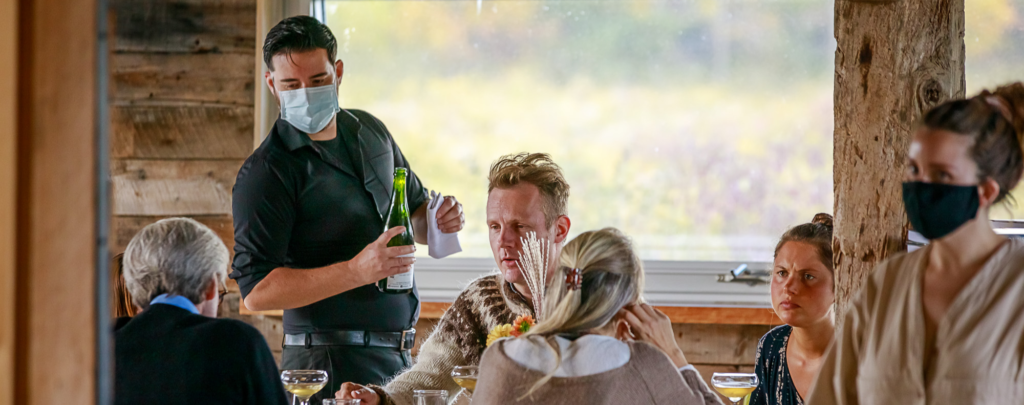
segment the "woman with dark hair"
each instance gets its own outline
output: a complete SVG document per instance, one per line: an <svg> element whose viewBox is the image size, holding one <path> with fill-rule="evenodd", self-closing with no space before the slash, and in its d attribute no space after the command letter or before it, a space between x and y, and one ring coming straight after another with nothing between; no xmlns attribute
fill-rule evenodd
<svg viewBox="0 0 1024 405"><path fill-rule="evenodd" d="M814 216L811 222L793 227L782 236L776 247L770 285L773 309L785 324L775 328L761 338L756 355L755 369L759 382L758 388L753 392L749 403L753 405L791 405L802 404L819 370L826 351L834 336L833 310L834 296L832 249L832 215L821 213Z"/></svg>
<svg viewBox="0 0 1024 405"><path fill-rule="evenodd" d="M834 346L828 353L808 402L816 405L839 404L1024 404L1024 280L1024 241L996 235L988 218L991 207L1003 200L1019 181L1024 170L1024 84L1018 82L965 99L947 101L927 112L909 147L903 197L909 221L930 243L921 249L889 259L874 270L846 312Z"/></svg>

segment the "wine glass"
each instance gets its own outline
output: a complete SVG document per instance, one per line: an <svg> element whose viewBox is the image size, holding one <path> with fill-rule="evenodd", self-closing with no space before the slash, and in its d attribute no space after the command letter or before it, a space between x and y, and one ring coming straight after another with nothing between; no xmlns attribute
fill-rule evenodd
<svg viewBox="0 0 1024 405"><path fill-rule="evenodd" d="M758 379L755 373L714 373L711 380L714 387L719 393L726 397L736 405L747 395L754 391L758 384Z"/></svg>
<svg viewBox="0 0 1024 405"><path fill-rule="evenodd" d="M475 389L479 370L477 366L457 366L453 368L451 375L454 381L460 386L468 391L471 396Z"/></svg>
<svg viewBox="0 0 1024 405"><path fill-rule="evenodd" d="M323 388L327 384L328 378L327 372L322 370L286 370L281 373L281 379L287 391L293 394L293 405L294 405L297 399L301 405L309 405L309 399Z"/></svg>

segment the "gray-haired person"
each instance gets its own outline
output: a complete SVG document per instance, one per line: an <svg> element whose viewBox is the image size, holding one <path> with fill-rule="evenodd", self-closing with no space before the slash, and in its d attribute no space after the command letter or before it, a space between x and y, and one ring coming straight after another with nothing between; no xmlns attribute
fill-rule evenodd
<svg viewBox="0 0 1024 405"><path fill-rule="evenodd" d="M285 404L286 400L273 357L264 339L255 328L236 320L215 319L229 264L229 254L224 244L215 233L195 220L184 218L170 218L146 226L129 243L123 258L125 280L133 303L144 310L115 333L115 404Z"/></svg>

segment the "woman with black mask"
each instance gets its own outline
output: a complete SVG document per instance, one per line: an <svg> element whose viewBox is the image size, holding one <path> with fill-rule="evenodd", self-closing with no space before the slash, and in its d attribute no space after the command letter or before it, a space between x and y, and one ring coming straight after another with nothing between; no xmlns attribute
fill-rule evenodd
<svg viewBox="0 0 1024 405"><path fill-rule="evenodd" d="M910 145L903 196L911 226L932 242L920 250L890 259L872 273L849 309L807 402L813 404L993 404L1024 403L1024 240L1002 238L993 231L988 217L991 207L1005 199L1024 173L1024 84L1017 82L969 99L948 101L927 112Z"/></svg>

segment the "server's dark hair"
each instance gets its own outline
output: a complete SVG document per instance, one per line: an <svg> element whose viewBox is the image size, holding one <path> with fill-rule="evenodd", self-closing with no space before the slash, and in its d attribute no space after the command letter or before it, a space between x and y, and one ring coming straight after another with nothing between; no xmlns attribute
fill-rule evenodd
<svg viewBox="0 0 1024 405"><path fill-rule="evenodd" d="M336 57L337 45L336 39L328 27L313 17L307 16L296 16L284 19L272 28L267 34L263 48L263 59L270 71L275 71L271 60L276 55L284 53L289 55L293 52L311 51L317 49L325 49L330 62L334 63Z"/></svg>
<svg viewBox="0 0 1024 405"><path fill-rule="evenodd" d="M924 116L922 122L924 127L936 130L943 130L973 138L970 154L973 161L977 164L979 180L991 178L999 184L1001 190L995 202L1002 201L1020 180L1024 169L1024 151L1022 147L1024 132L1024 84L1016 82L999 87L993 92L986 90L972 98L947 101L929 110Z"/></svg>
<svg viewBox="0 0 1024 405"><path fill-rule="evenodd" d="M818 213L813 218L811 222L795 226L783 234L775 249L774 256L777 256L784 244L788 242L801 242L809 244L813 246L817 249L821 261L829 270L834 271L832 243L833 229L833 217L826 213Z"/></svg>

